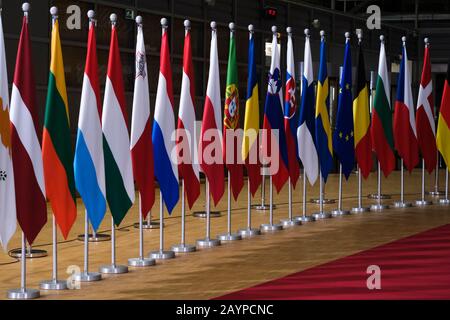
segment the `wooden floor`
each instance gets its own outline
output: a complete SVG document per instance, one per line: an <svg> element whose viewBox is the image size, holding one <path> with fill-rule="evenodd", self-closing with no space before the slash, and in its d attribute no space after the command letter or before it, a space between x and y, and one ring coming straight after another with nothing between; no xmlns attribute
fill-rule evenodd
<svg viewBox="0 0 450 320"><path fill-rule="evenodd" d="M247 240L226 244L216 248L203 250L168 261L158 262L156 266L140 269L131 268L128 274L104 277L102 281L82 285L80 290L70 290L62 292L41 291L42 299L208 299L308 268L450 222L450 207L433 205L425 208L391 209L380 213L368 213L324 220ZM76 235L83 232L84 208L80 200L78 207L78 218L67 242L59 244L59 276L62 280L68 277L66 271L69 266L83 267L83 243L75 239ZM137 205L134 205L117 232L117 261L126 265L127 259L138 255L138 232L132 225L137 219ZM37 287L40 281L51 277L51 226L49 222L35 242L36 247L47 249L50 255L46 258L27 260L29 287ZM20 286L20 264L4 252L0 252L0 295L0 299L5 298L6 290ZM165 243L166 248L180 241L180 209L178 205L170 218L166 214ZM90 244L90 269L97 271L99 266L110 261L110 242ZM246 223L247 192L245 187L237 203L233 202L232 221L234 230L245 227ZM205 235L205 220L192 217L189 211L186 223L188 244ZM406 199L415 201L420 195L420 170L405 176ZM344 183L344 208L350 208L356 204L357 176L352 174L349 181ZM211 219L211 232L213 236L226 231L226 194L217 209L222 210L222 217ZM394 172L388 179L383 179L383 192L394 195L389 203L398 198L400 183L398 172ZM287 217L287 187L280 194L273 197L277 207L274 211L274 221ZM145 252L157 249L159 245L159 230L147 230L145 234ZM337 198L338 176L331 175L327 184L326 198ZM295 216L301 213L301 190L302 184L301 179L293 195ZM376 175L372 174L363 186L363 195L376 191ZM269 213L253 211L253 226L268 222ZM318 196L318 186L308 186L307 199ZM108 212L100 230L107 231L110 226L110 215ZM10 249L19 246L20 235L18 231L10 244ZM192 210L203 210L204 193ZM159 215L159 198L157 198L153 212L154 219ZM318 205L308 203L308 214L317 211ZM427 175L427 190L432 188L433 177ZM373 202L364 196L364 204L368 205ZM444 173L442 169L440 180L443 187ZM326 205L326 209L335 209L335 205ZM260 202L259 192L253 202Z"/></svg>

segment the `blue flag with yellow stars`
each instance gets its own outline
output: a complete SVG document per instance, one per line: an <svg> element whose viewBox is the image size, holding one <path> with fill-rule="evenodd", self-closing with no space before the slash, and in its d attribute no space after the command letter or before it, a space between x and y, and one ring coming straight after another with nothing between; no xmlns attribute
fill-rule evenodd
<svg viewBox="0 0 450 320"><path fill-rule="evenodd" d="M340 86L338 100L338 106L336 118L336 127L333 136L333 144L336 155L342 166L342 170L346 178L348 178L354 166L355 159L354 150L354 130L352 104L352 71L350 45L350 39L347 37L345 46L344 63L340 82Z"/></svg>

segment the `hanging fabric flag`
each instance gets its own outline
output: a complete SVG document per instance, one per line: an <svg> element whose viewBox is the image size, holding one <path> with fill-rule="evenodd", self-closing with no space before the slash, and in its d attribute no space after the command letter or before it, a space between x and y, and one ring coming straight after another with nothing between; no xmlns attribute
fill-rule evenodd
<svg viewBox="0 0 450 320"><path fill-rule="evenodd" d="M82 88L76 145L74 161L74 170L76 187L85 205L90 222L94 230L97 230L105 215L106 207L105 166L103 148L103 136L101 124L102 111L102 107L100 103L100 91L98 75L98 68L95 29L95 24L91 22L89 28L86 61Z"/></svg>
<svg viewBox="0 0 450 320"><path fill-rule="evenodd" d="M14 179L16 195L16 203L17 217L19 224L22 229L29 244L33 243L38 234L47 221L47 212L41 148L38 136L40 128L36 106L36 96L33 66L31 59L31 47L28 28L28 19L26 14L23 18L21 35L19 40L11 98L10 116L11 122L11 145L14 173Z"/></svg>
<svg viewBox="0 0 450 320"><path fill-rule="evenodd" d="M4 39L2 19L1 10L0 13L0 245L7 251L7 245L16 230L16 210L13 166L11 154L11 135L10 128L8 80L6 62Z"/></svg>
<svg viewBox="0 0 450 320"><path fill-rule="evenodd" d="M447 166L447 168L450 168L450 145L449 141L450 133L450 61L447 68L447 74L444 86L441 102L438 123L436 138L437 143L437 147L439 151L442 155Z"/></svg>
<svg viewBox="0 0 450 320"><path fill-rule="evenodd" d="M112 25L108 64L102 115L102 128L104 137L103 146L105 162L106 194L109 207L115 223L118 226L121 222L132 205L135 199L134 186L130 148L130 143L126 110L123 80L122 75L122 69L115 22Z"/></svg>
<svg viewBox="0 0 450 320"><path fill-rule="evenodd" d="M333 145L339 161L342 166L342 170L345 177L348 178L354 166L355 159L354 148L353 114L352 111L352 75L351 54L349 33L346 33L346 40L344 57L344 61L340 83L336 121L336 127L333 136Z"/></svg>
<svg viewBox="0 0 450 320"><path fill-rule="evenodd" d="M154 178L154 168L153 151L150 118L150 105L148 83L148 77L144 39L142 25L138 23L138 32L137 36L135 66L136 70L133 103L131 131L131 146L130 144L133 171L134 177L138 189L140 193L141 208L141 212L144 218L145 218L151 209L155 201Z"/></svg>
<svg viewBox="0 0 450 320"><path fill-rule="evenodd" d="M233 30L230 26L230 36L229 53L227 69L226 90L225 99L223 130L223 153L224 161L228 170L230 173L232 192L235 200L237 200L239 194L243 187L243 167L240 153L237 152L241 147L239 143L241 137L234 138L235 134L240 132L240 130L236 131L239 126L239 103L238 80L238 74L236 58L236 48L234 30L234 22L233 25ZM233 138L233 140L227 140L227 131ZM231 154L231 155L227 152L227 148Z"/></svg>
<svg viewBox="0 0 450 320"><path fill-rule="evenodd" d="M378 70L378 74L375 93L374 102L372 113L371 136L373 149L377 156L381 169L386 177L394 170L395 165L394 145L392 123L392 113L390 101L390 90L389 75L388 75L384 40L384 36L380 36L380 50Z"/></svg>
<svg viewBox="0 0 450 320"><path fill-rule="evenodd" d="M294 53L293 49L291 28L287 28L288 37L287 48L287 57L286 82L284 108L284 127L286 138L288 160L289 176L291 180L291 184L295 187L299 177L299 164L297 156L298 152L297 149L296 128L297 124L296 99L296 89L295 70Z"/></svg>
<svg viewBox="0 0 450 320"><path fill-rule="evenodd" d="M77 212L76 209L74 175L73 166L73 156L71 143L68 104L65 81L63 60L59 32L59 23L57 18L54 18L51 36L51 56L44 124L42 143L42 151L45 185L46 193L51 205L56 221L65 239L67 239L69 232L75 221Z"/></svg>
<svg viewBox="0 0 450 320"><path fill-rule="evenodd" d="M405 42L406 38L402 37L403 44L402 51L402 56L401 60L397 86L397 95L395 103L394 118L394 122L393 126L394 130L394 135L395 147L399 155L403 160L406 168L411 172L418 163L419 162L417 137L414 110L414 106L412 98L411 83L411 75L409 69Z"/></svg>
<svg viewBox="0 0 450 320"><path fill-rule="evenodd" d="M218 56L217 43L217 32L215 22L211 23L212 32L210 52L210 62L207 89L205 101L199 146L200 159L201 167L209 183L210 189L215 205L219 202L224 192L224 173L222 147L222 136L221 131L222 125L221 108L220 85Z"/></svg>
<svg viewBox="0 0 450 320"><path fill-rule="evenodd" d="M314 121L314 116L315 90L313 80L313 69L309 35L306 31L304 54L304 63L302 81L302 90L301 103L299 113L299 121L297 131L298 154L304 168L304 172L310 184L313 185L316 181L318 177L318 155L314 141L315 134ZM321 112L321 120L325 125L324 121L328 121L328 117L324 117L322 102L323 103L328 101L328 83L325 88L325 82L320 82L318 86L318 98L317 102ZM325 60L325 42L322 36L321 47L321 56L320 67L326 78L319 78L319 80L327 81L326 72L326 61L322 61L323 57ZM325 69L322 68L325 63Z"/></svg>
<svg viewBox="0 0 450 320"><path fill-rule="evenodd" d="M278 193L289 178L287 145L286 144L286 137L284 129L284 121L282 102L282 84L280 68L280 55L277 38L277 30L274 25L272 28L273 37L271 49L271 64L268 79L268 83L266 99L264 109L264 115L263 128L267 134L263 134L262 149L263 155L271 157L272 161L278 161L278 171L273 174L273 182ZM270 154L272 149L279 150L276 154ZM278 145L278 148L272 148L272 143Z"/></svg>
<svg viewBox="0 0 450 320"><path fill-rule="evenodd" d="M358 165L361 170L362 176L366 179L368 176L372 167L372 149L370 131L370 120L369 99L368 88L366 80L366 75L364 57L362 48L361 39L359 39L358 44L356 80L356 85L353 103L353 112L354 130L355 154Z"/></svg>
<svg viewBox="0 0 450 320"><path fill-rule="evenodd" d="M431 72L431 68L428 38L425 38L425 45L424 60L420 85L419 90L416 116L417 138L420 151L425 162L426 170L430 173L436 168L437 160L437 149L435 135L436 133L434 116L433 91Z"/></svg>
<svg viewBox="0 0 450 320"><path fill-rule="evenodd" d="M178 154L180 155L181 144L184 146L182 157L178 164L179 178L184 180L186 193L188 201L189 208L191 208L200 195L199 165L197 160L198 152L196 140L196 136L195 123L196 119L195 108L195 85L194 66L192 60L191 37L190 29L186 27L184 44L183 61L183 70L177 130L177 142Z"/></svg>
<svg viewBox="0 0 450 320"><path fill-rule="evenodd" d="M167 26L164 24L162 33L160 57L160 68L157 92L155 106L155 111L153 125L152 140L154 148L154 157L155 173L163 198L165 204L170 215L179 198L179 185L177 164L171 157L172 152L176 147L172 137L175 131L175 122L173 97L172 72L170 62Z"/></svg>
<svg viewBox="0 0 450 320"><path fill-rule="evenodd" d="M318 80L317 89L317 94L315 116L315 139L322 178L326 183L328 175L332 168L333 164L333 155L332 138L329 111L329 89L326 56L325 36L323 32L320 48L320 59ZM309 35L306 36L308 49L309 61L311 61L310 47L309 42ZM310 65L311 78L312 80L312 61ZM310 95L314 96L314 91ZM305 57L306 55L306 47L305 49Z"/></svg>

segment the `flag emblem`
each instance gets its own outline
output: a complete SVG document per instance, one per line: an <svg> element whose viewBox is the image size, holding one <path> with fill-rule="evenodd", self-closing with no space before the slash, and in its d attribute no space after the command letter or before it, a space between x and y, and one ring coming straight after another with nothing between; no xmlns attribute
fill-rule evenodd
<svg viewBox="0 0 450 320"><path fill-rule="evenodd" d="M286 84L286 89L288 96L289 96L287 101L288 103L288 114L284 116L286 117L284 118L290 119L294 117L296 109L295 89L295 83L293 78L290 78Z"/></svg>
<svg viewBox="0 0 450 320"><path fill-rule="evenodd" d="M238 108L239 99L238 94L237 88L235 84L231 84L227 86L226 90L225 111L225 115L224 124L226 128L230 129L234 129L237 127L239 119Z"/></svg>
<svg viewBox="0 0 450 320"><path fill-rule="evenodd" d="M146 72L145 68L146 62L145 53L140 51L136 53L136 78L138 78L140 76L144 78L146 77Z"/></svg>
<svg viewBox="0 0 450 320"><path fill-rule="evenodd" d="M280 78L280 73L279 69L275 69L273 73L269 73L269 81L268 79L269 88L268 93L272 95L278 95L282 87L282 82Z"/></svg>

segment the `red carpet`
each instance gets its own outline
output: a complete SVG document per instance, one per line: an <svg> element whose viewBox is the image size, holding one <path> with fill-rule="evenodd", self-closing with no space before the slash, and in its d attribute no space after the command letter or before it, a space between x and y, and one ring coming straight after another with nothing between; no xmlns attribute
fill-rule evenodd
<svg viewBox="0 0 450 320"><path fill-rule="evenodd" d="M356 300L379 299L450 299L450 225L445 225L383 245L312 268L278 279L216 298L221 299L248 300L269 299L297 300L304 299L332 299L341 300L352 299ZM366 285L369 275L366 271L369 265L378 265L381 270L381 290L369 290Z"/></svg>

